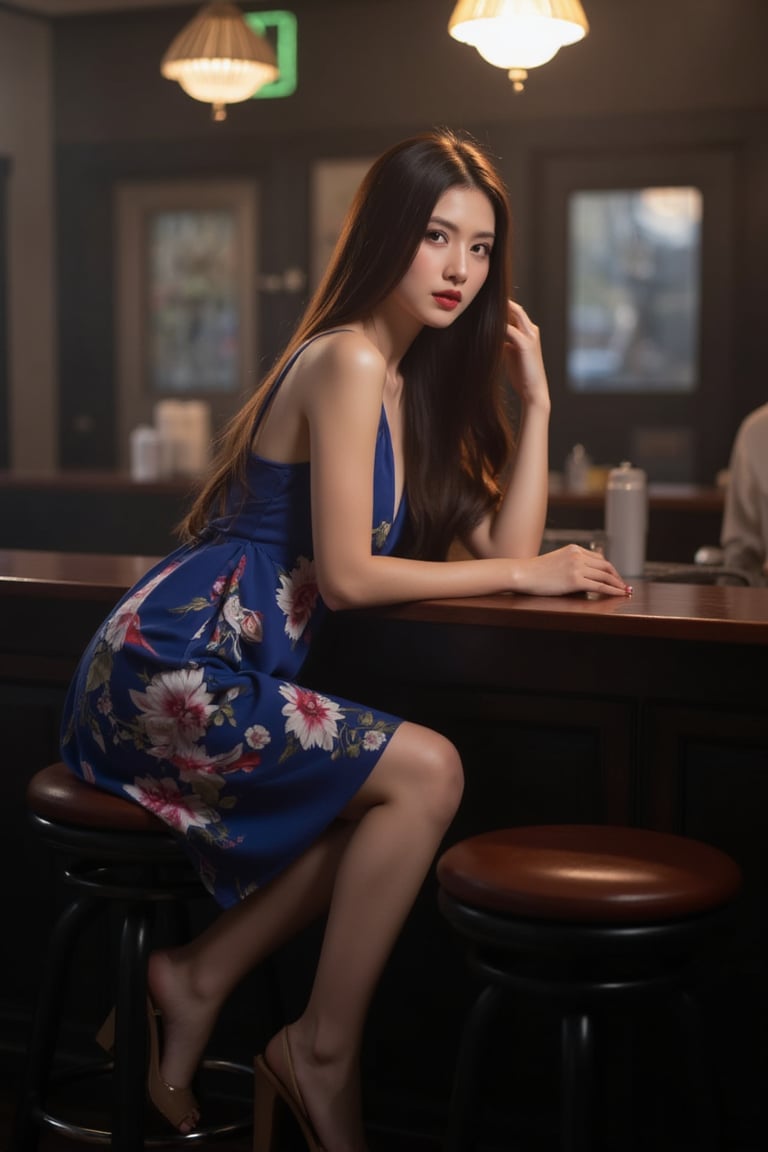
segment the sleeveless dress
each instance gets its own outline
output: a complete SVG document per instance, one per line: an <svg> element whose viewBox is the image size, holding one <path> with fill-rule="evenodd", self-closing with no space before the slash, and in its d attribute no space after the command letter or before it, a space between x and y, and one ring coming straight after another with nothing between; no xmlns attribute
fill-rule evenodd
<svg viewBox="0 0 768 1152"><path fill-rule="evenodd" d="M149 571L121 600L87 647L68 692L62 720L62 756L72 771L101 788L135 801L162 819L182 840L206 887L222 907L230 906L280 873L323 833L364 783L401 720L384 712L302 687L296 680L326 609L318 593L313 562L309 463L285 464L250 455L246 491L232 491L227 514L212 521L200 540L179 548ZM403 525L405 497L395 511L394 458L386 416L382 407L375 450L372 551L383 555L393 551ZM260 410L263 414L285 375L309 340L292 356Z"/></svg>

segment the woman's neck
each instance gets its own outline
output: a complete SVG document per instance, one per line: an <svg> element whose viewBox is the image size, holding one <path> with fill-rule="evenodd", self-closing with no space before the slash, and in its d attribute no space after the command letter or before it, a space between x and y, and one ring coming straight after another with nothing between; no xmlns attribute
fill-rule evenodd
<svg viewBox="0 0 768 1152"><path fill-rule="evenodd" d="M402 380L399 369L399 364L423 326L401 310L391 306L388 301L384 301L372 314L363 321L363 330L382 354L387 364L387 381L398 381L400 387Z"/></svg>

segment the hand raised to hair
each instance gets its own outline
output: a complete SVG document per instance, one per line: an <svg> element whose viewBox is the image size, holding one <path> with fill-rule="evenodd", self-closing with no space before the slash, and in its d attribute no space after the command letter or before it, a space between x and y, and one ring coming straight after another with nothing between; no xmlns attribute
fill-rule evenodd
<svg viewBox="0 0 768 1152"><path fill-rule="evenodd" d="M627 596L631 590L610 562L599 553L581 547L575 544L570 544L556 550L520 562L514 591L537 595L559 595L578 592L615 596Z"/></svg>
<svg viewBox="0 0 768 1152"><path fill-rule="evenodd" d="M510 300L508 304L508 319L505 344L506 362L511 385L524 404L549 408L550 403L548 386L541 345L539 328L531 320L521 305Z"/></svg>

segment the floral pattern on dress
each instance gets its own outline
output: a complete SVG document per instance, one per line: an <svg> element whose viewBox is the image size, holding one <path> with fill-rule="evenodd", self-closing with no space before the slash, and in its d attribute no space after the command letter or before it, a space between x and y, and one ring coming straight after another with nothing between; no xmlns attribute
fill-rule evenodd
<svg viewBox="0 0 768 1152"><path fill-rule="evenodd" d="M391 522L383 520L372 530L372 541L375 549L380 550L384 547L392 526Z"/></svg>
<svg viewBox="0 0 768 1152"><path fill-rule="evenodd" d="M193 827L203 827L219 820L218 814L204 805L200 798L192 794L182 794L174 780L165 778L159 780L151 777L137 778L134 785L126 785L124 790L142 805L180 833L185 834Z"/></svg>
<svg viewBox="0 0 768 1152"><path fill-rule="evenodd" d="M163 569L123 602L108 619L103 627L102 634L105 647L111 652L117 652L127 643L138 644L151 649L141 634L141 622L138 610L147 598L178 566L178 562L174 562Z"/></svg>
<svg viewBox="0 0 768 1152"><path fill-rule="evenodd" d="M138 610L150 586L156 587L170 567L119 608L104 626L89 674L90 691L83 695L81 720L85 720L98 746L105 751L108 736L115 746L127 745L148 757L155 766L125 782L122 790L184 837L201 839L223 851L236 849L244 837L232 834L226 818L240 803L227 787L232 773L250 773L261 764L261 751L273 743L276 734L260 722L243 727L237 716L238 700L246 689L236 684L217 694L210 690L202 664L137 673L135 687L126 686L131 713L120 716L114 709L109 677L112 654L126 645L152 656L156 654L144 635ZM349 707L308 688L284 680L279 684L284 728L278 764L313 748L328 753L331 760L359 757L362 752L379 753L396 725L359 707ZM199 597L167 610L175 615L206 611L206 620L194 635L201 637L216 618L205 650L227 658L230 663L242 662L241 642L259 643L263 638L262 613L241 606L240 589L247 558L242 556L232 574L215 578L209 597ZM302 637L318 599L313 564L301 556L293 570L282 574L274 597L285 619L284 631L294 642ZM217 752L206 746L212 731L224 726L232 727L233 739L228 748L217 738ZM215 891L216 869L200 866L204 885ZM94 775L86 761L81 766L87 779Z"/></svg>
<svg viewBox="0 0 768 1152"><path fill-rule="evenodd" d="M208 650L225 657L229 654L236 665L242 664L242 654L241 641L257 644L263 641L263 613L243 606L240 597L240 584L246 568L246 557L242 556L222 595L219 590L219 581L213 586L211 596L214 601L221 595L220 612L215 629L208 644Z"/></svg>
<svg viewBox="0 0 768 1152"><path fill-rule="evenodd" d="M142 647L153 653L152 648L142 635L139 609L149 595L179 564L173 563L164 568L132 595L124 600L104 624L98 636L92 659L89 665L86 683L86 691L90 693L102 685L108 685L112 672L114 654L119 652L126 644Z"/></svg>
<svg viewBox="0 0 768 1152"><path fill-rule="evenodd" d="M276 602L285 616L284 631L295 645L302 637L318 602L319 593L317 586L314 562L301 555L295 567L289 572L282 572L279 578L280 586L276 594Z"/></svg>
<svg viewBox="0 0 768 1152"><path fill-rule="evenodd" d="M185 615L191 612L205 611L214 607L216 621L206 648L208 652L219 656L238 667L244 658L240 641L255 644L263 642L263 612L242 606L240 595L241 582L246 569L247 559L242 555L233 573L220 574L211 586L209 598L197 597L191 601L171 610L176 614ZM206 632L212 617L207 616L195 634L196 639Z"/></svg>
<svg viewBox="0 0 768 1152"><path fill-rule="evenodd" d="M175 749L189 746L204 735L210 716L215 710L210 694L205 691L202 667L161 673L152 678L144 693L130 688L129 697L139 710L140 718L152 746L152 755L171 755Z"/></svg>
<svg viewBox="0 0 768 1152"><path fill-rule="evenodd" d="M91 714L88 707L88 702L92 694L100 689L96 702L96 709L101 716L108 718L113 714L110 686L115 656L127 645L142 648L154 655L154 650L143 636L139 609L147 598L178 566L178 560L167 565L148 580L130 596L126 597L104 623L94 639L92 655L87 667L85 686L77 717L73 714L70 718L64 741L70 736L76 719L85 724L98 747L103 752L107 749L99 720Z"/></svg>
<svg viewBox="0 0 768 1152"><path fill-rule="evenodd" d="M89 643L72 684L62 716L62 756L74 771L97 786L128 798L155 813L179 836L203 883L221 905L228 908L276 877L324 834L368 777L400 721L396 716L301 685L302 670L326 610L319 592L313 554L310 470L304 465L277 465L253 455L247 461L243 487L233 491L219 512L224 526L179 549L152 569L124 598ZM394 460L383 407L374 470L371 549L390 554L396 546L405 515L393 518Z"/></svg>
<svg viewBox="0 0 768 1152"><path fill-rule="evenodd" d="M361 750L376 751L381 749L395 726L375 717L371 711L341 708L336 701L309 689L290 683L283 683L278 690L286 701L281 713L286 717L285 730L288 739L281 761L299 751L317 747L331 753L331 759L336 760L343 756L358 757ZM356 723L350 722L354 713Z"/></svg>

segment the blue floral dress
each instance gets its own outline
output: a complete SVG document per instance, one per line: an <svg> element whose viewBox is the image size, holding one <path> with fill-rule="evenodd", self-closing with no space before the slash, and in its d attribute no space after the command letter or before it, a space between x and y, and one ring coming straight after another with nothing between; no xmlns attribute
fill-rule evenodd
<svg viewBox="0 0 768 1152"><path fill-rule="evenodd" d="M181 547L149 571L121 600L87 647L69 691L62 720L62 755L73 771L105 790L131 798L160 817L181 837L207 888L222 906L230 906L280 873L325 831L367 778L400 721L393 715L304 688L296 681L325 610L318 593L313 562L309 463L281 464L253 455L249 460L246 492L232 492L228 514L213 521L201 541ZM375 453L372 540L374 553L392 552L402 526L405 500L395 514L394 463L387 421L382 408Z"/></svg>

